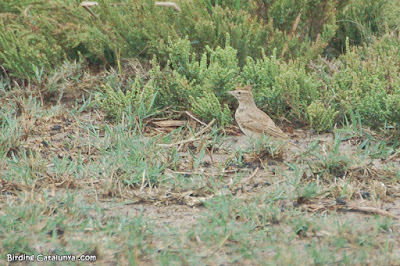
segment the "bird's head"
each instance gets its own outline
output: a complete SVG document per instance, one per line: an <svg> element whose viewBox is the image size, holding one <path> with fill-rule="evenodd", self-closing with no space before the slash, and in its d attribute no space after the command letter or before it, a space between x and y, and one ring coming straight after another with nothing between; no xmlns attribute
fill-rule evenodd
<svg viewBox="0 0 400 266"><path fill-rule="evenodd" d="M239 101L240 102L246 102L248 101L253 102L253 97L251 89L251 87L247 86L248 87L241 88L237 88L233 91L230 91L226 92L236 97Z"/></svg>

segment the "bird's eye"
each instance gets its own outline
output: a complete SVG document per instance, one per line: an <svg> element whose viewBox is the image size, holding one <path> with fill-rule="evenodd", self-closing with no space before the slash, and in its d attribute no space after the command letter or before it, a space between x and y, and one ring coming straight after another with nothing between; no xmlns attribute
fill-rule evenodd
<svg viewBox="0 0 400 266"><path fill-rule="evenodd" d="M242 92L238 92L239 96L241 93Z"/></svg>

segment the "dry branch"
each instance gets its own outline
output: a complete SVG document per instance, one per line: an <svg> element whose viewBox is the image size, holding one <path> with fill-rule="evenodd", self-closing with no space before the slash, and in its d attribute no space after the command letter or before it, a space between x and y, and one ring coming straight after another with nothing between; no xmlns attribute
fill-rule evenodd
<svg viewBox="0 0 400 266"><path fill-rule="evenodd" d="M194 115L187 111L185 111L186 114L194 120L201 124L205 126L207 126L207 124L203 122L194 116Z"/></svg>
<svg viewBox="0 0 400 266"><path fill-rule="evenodd" d="M188 121L180 120L166 120L162 121L153 121L151 122L159 127L179 127L184 126L187 122Z"/></svg>
<svg viewBox="0 0 400 266"><path fill-rule="evenodd" d="M376 214L391 218L398 220L399 218L394 215L388 211L373 207L365 207L351 206L349 210L353 210L361 212L370 213Z"/></svg>
<svg viewBox="0 0 400 266"><path fill-rule="evenodd" d="M199 138L191 138L186 140L185 140L170 144L158 144L159 146L164 147L173 147L177 145L181 145L193 142L201 139Z"/></svg>
<svg viewBox="0 0 400 266"><path fill-rule="evenodd" d="M367 206L361 207L357 205L361 203L351 203L342 205L338 205L334 203L329 201L330 202L321 202L315 203L311 202L303 206L311 211L332 210L345 211L364 212L362 213L376 214L387 217L392 218L399 221L399 217L385 210L379 208Z"/></svg>
<svg viewBox="0 0 400 266"><path fill-rule="evenodd" d="M257 167L250 175L250 176L240 181L242 182L239 183L243 184L247 184L250 183L250 182L255 175L256 175L259 170L259 167Z"/></svg>
<svg viewBox="0 0 400 266"><path fill-rule="evenodd" d="M201 135L205 132L205 131L209 129L215 122L217 120L213 119L209 124L197 133L196 132L195 136L189 139L185 140L170 144L158 144L159 146L164 147L173 147L177 145L180 145L178 149L179 150L182 146L182 145L193 142L201 139L197 137Z"/></svg>
<svg viewBox="0 0 400 266"><path fill-rule="evenodd" d="M94 13L90 8L90 7L98 5L98 3L96 2L89 1L85 1L81 3L81 6L86 10L95 18L99 17L95 14Z"/></svg>
<svg viewBox="0 0 400 266"><path fill-rule="evenodd" d="M288 42L286 42L282 50L281 57L285 57L284 56L288 48L289 43L292 39L295 32L299 24L302 13L302 9L299 14L296 18L292 26L292 31L289 33L288 38L289 38Z"/></svg>
<svg viewBox="0 0 400 266"><path fill-rule="evenodd" d="M156 7L157 6L164 7L173 7L176 11L181 12L181 10L178 5L172 2L155 2Z"/></svg>

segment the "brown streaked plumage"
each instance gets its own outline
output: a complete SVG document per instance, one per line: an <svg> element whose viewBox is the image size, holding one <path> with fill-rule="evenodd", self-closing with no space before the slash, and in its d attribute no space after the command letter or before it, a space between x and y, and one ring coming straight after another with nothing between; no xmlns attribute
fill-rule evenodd
<svg viewBox="0 0 400 266"><path fill-rule="evenodd" d="M289 139L289 136L282 131L267 114L260 110L255 104L250 86L242 88L238 88L234 91L228 91L228 93L236 97L239 102L239 106L235 113L235 118L240 128L245 135L254 138L261 138L263 133L270 136L281 139ZM294 146L297 147L295 144L289 143Z"/></svg>

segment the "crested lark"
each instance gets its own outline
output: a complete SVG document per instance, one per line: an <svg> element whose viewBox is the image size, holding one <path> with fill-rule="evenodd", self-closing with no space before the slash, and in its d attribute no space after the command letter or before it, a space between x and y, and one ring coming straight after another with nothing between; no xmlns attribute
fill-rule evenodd
<svg viewBox="0 0 400 266"><path fill-rule="evenodd" d="M289 139L289 136L282 131L266 113L257 108L255 104L250 86L246 86L246 87L227 92L237 98L239 102L239 106L235 113L235 118L242 132L247 136L254 138L261 138L263 134L269 135L278 139ZM298 148L294 143L288 142L292 145Z"/></svg>

